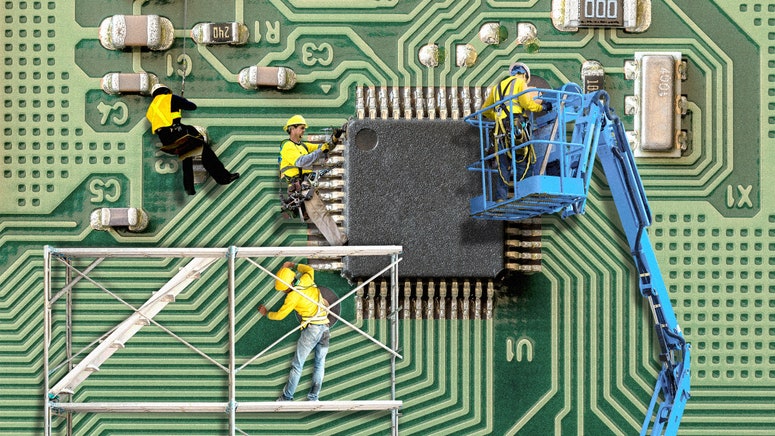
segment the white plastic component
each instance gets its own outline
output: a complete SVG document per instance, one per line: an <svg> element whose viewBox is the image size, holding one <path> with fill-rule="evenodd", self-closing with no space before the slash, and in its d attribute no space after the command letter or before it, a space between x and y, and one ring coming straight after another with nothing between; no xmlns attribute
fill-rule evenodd
<svg viewBox="0 0 775 436"><path fill-rule="evenodd" d="M100 84L103 91L108 94L138 93L144 95L150 95L153 86L159 83L159 79L155 74L143 72L139 73L122 73L114 72L105 74L101 80Z"/></svg>
<svg viewBox="0 0 775 436"><path fill-rule="evenodd" d="M107 230L114 227L127 227L129 231L140 232L146 229L149 223L149 218L146 212L140 208L101 208L93 211L90 216L90 224L93 229L98 230Z"/></svg>
<svg viewBox="0 0 775 436"><path fill-rule="evenodd" d="M114 15L103 20L100 25L98 37L102 46L107 49L114 50L122 50L128 47L144 47L158 51L168 49L174 41L174 28L172 24L167 18L156 15Z"/></svg>
<svg viewBox="0 0 775 436"><path fill-rule="evenodd" d="M294 71L286 67L273 67L251 66L241 70L238 74L238 82L244 89L253 90L257 89L262 86L274 86L281 90L290 90L296 85L296 75Z"/></svg>

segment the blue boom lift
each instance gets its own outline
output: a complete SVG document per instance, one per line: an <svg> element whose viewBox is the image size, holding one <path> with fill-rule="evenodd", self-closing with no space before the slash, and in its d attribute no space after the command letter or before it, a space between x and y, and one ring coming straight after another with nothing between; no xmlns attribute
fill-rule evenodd
<svg viewBox="0 0 775 436"><path fill-rule="evenodd" d="M662 365L640 435L676 435L686 403L690 396L690 345L685 340L678 324L646 228L651 224L651 214L640 177L621 122L609 106L609 96L605 91L583 94L577 84L569 83L558 90L527 89L545 102L551 102L554 109L546 113L529 113L525 117L515 116L511 108L516 96L510 96L465 118L466 122L478 128L480 137L480 159L467 168L481 175L482 192L470 201L471 215L476 218L515 221L561 211L563 218L584 212L595 156L599 159L606 176L638 273L640 292L648 300L654 318ZM510 127L501 138L493 138L495 123L484 115L487 111L505 109ZM514 194L505 198L494 198L496 183L506 183ZM500 169L502 159L511 160L511 172Z"/></svg>

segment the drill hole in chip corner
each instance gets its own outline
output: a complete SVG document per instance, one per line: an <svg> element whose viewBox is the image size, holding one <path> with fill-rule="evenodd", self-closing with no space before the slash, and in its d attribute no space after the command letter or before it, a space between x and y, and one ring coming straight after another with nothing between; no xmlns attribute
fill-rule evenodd
<svg viewBox="0 0 775 436"><path fill-rule="evenodd" d="M377 132L371 129L367 128L363 128L357 132L354 139L355 145L358 149L366 151L375 149L377 147L379 140Z"/></svg>

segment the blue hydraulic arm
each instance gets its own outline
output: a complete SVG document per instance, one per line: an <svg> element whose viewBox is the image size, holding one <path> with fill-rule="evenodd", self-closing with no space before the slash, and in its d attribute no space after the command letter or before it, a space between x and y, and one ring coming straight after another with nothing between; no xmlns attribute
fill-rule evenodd
<svg viewBox="0 0 775 436"><path fill-rule="evenodd" d="M662 399L656 411L651 433L673 435L677 433L686 402L690 396L690 346L682 335L646 229L651 223L651 214L642 183L622 125L618 117L612 113L608 105L608 95L603 92L591 97L591 104L597 105L601 110L597 156L603 167L638 273L640 292L649 302L654 319L656 336L661 350L659 355L662 366L640 435L646 435L661 395Z"/></svg>
<svg viewBox="0 0 775 436"><path fill-rule="evenodd" d="M546 171L544 166L537 166L522 179L512 178L512 193L508 199L496 201L492 198L493 161L496 155L508 156L506 150L492 152L492 124L484 115L486 108L466 117L466 122L480 129L481 159L467 168L471 171L481 172L482 194L471 200L471 215L480 219L518 220L560 211L563 217L584 213L595 157L599 159L604 171L637 269L640 293L648 300L653 316L662 365L640 435L676 435L690 391L690 346L683 337L674 312L646 229L651 223L651 213L641 180L621 122L609 107L609 95L603 91L583 95L577 84L568 83L559 90L533 89L545 101L550 101L555 109L550 114L528 115L532 131L528 141L518 144L512 140L510 150L512 156L519 148L534 147L538 161L554 162L553 171ZM506 96L503 102L512 101L513 96Z"/></svg>

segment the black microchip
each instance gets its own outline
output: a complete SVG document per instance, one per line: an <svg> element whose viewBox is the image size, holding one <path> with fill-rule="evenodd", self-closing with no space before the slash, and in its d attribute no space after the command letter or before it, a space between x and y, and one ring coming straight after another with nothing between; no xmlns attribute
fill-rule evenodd
<svg viewBox="0 0 775 436"><path fill-rule="evenodd" d="M349 123L347 131L345 216L349 245L402 245L404 253L398 269L401 277L494 277L503 267L503 222L477 220L469 216L469 199L481 194L481 174L467 171L466 167L479 158L478 130L460 120L354 120ZM385 260L366 257L345 258L344 274L350 277L370 277L386 265Z"/></svg>
<svg viewBox="0 0 775 436"><path fill-rule="evenodd" d="M579 27L623 27L623 0L579 0Z"/></svg>

